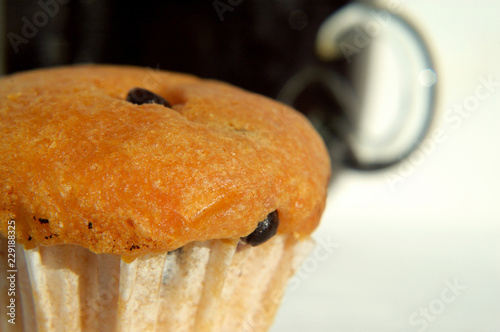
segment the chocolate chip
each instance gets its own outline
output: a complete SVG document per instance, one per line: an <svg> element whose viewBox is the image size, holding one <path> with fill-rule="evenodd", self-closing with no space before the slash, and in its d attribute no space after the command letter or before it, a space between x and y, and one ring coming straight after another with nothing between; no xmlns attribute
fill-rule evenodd
<svg viewBox="0 0 500 332"><path fill-rule="evenodd" d="M31 235L30 237L29 235L28 241L31 241L32 239Z"/></svg>
<svg viewBox="0 0 500 332"><path fill-rule="evenodd" d="M137 105L148 104L153 104L153 103L165 106L170 108L171 106L168 101L167 101L162 97L150 91L143 88L132 88L129 92L126 99L127 101Z"/></svg>
<svg viewBox="0 0 500 332"><path fill-rule="evenodd" d="M274 211L267 216L263 221L259 222L256 229L252 233L245 237L241 238L243 241L253 246L259 245L265 242L275 235L277 231L279 223L279 219L277 211Z"/></svg>
<svg viewBox="0 0 500 332"><path fill-rule="evenodd" d="M89 221L88 225L88 229L92 229L93 226L91 221L90 223Z"/></svg>
<svg viewBox="0 0 500 332"><path fill-rule="evenodd" d="M38 219L41 224L45 224L49 223L49 220L47 219L40 218Z"/></svg>

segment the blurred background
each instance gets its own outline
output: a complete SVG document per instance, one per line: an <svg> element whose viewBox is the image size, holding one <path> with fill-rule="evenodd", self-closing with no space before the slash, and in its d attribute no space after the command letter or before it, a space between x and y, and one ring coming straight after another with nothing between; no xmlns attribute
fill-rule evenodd
<svg viewBox="0 0 500 332"><path fill-rule="evenodd" d="M292 281L272 331L500 331L500 210L498 206L500 194L499 158L500 127L500 33L500 3L493 1L447 1L418 0L365 1L269 0L145 1L50 0L44 1L0 0L0 57L0 74L56 65L88 62L130 64L190 73L207 78L219 79L292 105L309 117L323 137L332 155L334 176L323 221L314 236L318 244Z"/></svg>

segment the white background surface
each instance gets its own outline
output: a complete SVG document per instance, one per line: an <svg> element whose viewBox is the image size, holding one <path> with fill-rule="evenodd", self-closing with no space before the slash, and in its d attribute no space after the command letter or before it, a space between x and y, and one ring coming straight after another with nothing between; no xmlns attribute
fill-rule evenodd
<svg viewBox="0 0 500 332"><path fill-rule="evenodd" d="M344 171L332 186L327 207L320 227L314 236L319 243L326 243L328 247L312 253L291 284L271 332L322 331L500 331L500 162L500 84L466 116L451 112L456 122L446 121L445 115L474 94L483 77L500 83L500 1L430 0L401 1L404 16L411 20L430 45L438 77L438 105L434 129L444 130L446 139L425 156L424 160L407 174L398 167L369 174ZM401 182L391 184L386 177L404 173Z"/></svg>
<svg viewBox="0 0 500 332"><path fill-rule="evenodd" d="M402 165L375 173L365 174L346 171L333 183L322 223L314 236L320 242L333 243L330 250L311 255L292 283L273 327L272 332L318 331L500 331L500 57L500 1L442 1L402 1L403 16L409 18L428 42L436 65L438 96L436 121L431 133L438 129L443 131L446 137L417 166L402 169ZM459 114L455 105L463 105L473 97L481 83L480 77L497 83L488 96L479 101L472 111ZM401 181L391 185L387 177L404 174ZM478 92L485 92L484 85Z"/></svg>

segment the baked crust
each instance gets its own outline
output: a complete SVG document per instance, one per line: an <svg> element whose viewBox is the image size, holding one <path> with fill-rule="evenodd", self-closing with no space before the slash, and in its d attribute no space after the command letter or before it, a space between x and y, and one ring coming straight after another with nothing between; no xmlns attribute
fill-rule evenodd
<svg viewBox="0 0 500 332"><path fill-rule="evenodd" d="M0 218L2 235L7 236L8 221L15 219L17 241L29 248L39 245L78 244L95 252L135 256L154 251L170 251L191 242L225 238L232 239L249 235L270 212L277 210L280 220L278 233L293 233L299 237L311 233L317 225L324 207L330 171L328 154L322 140L304 116L283 104L223 83L182 74L127 66L81 65L38 70L11 75L0 79ZM155 104L136 105L126 101L127 92L134 87L146 88L163 97L171 104L171 108Z"/></svg>

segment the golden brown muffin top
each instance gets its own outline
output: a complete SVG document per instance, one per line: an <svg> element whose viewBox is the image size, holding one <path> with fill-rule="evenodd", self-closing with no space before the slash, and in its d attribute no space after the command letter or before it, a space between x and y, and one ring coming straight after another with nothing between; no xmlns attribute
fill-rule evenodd
<svg viewBox="0 0 500 332"><path fill-rule="evenodd" d="M220 82L200 79L193 76L150 69L125 66L82 65L24 72L0 78L0 232L6 236L9 220L15 220L17 240L27 248L65 243L78 244L97 253L113 253L131 257L155 251L170 251L193 241L242 237L250 234L269 213L277 210L280 222L277 233L292 233L298 236L307 235L316 228L323 210L330 173L329 158L322 140L304 116L283 104ZM135 87L145 88L166 99L172 107L155 104L134 104L126 100L128 92Z"/></svg>

